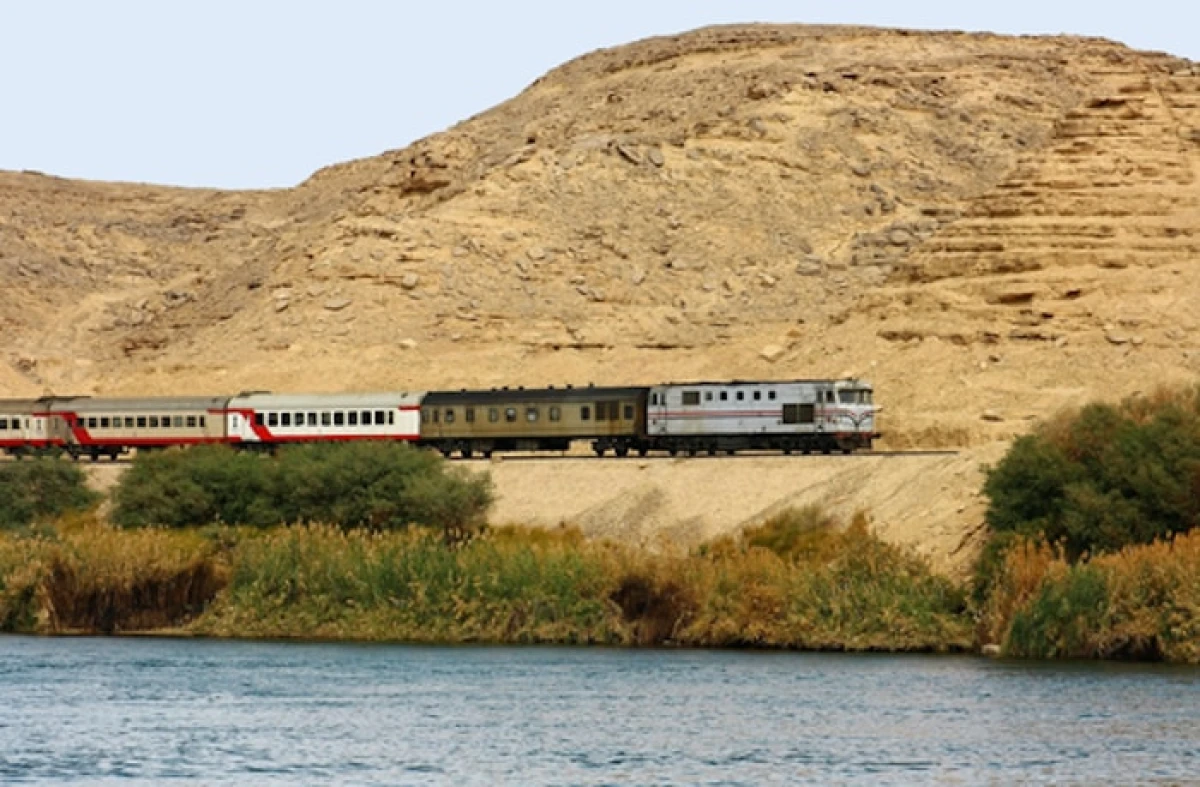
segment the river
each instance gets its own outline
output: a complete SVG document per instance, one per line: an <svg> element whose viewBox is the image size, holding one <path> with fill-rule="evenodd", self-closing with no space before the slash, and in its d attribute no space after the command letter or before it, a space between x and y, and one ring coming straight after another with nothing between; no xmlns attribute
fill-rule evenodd
<svg viewBox="0 0 1200 787"><path fill-rule="evenodd" d="M0 782L160 784L181 779L204 783L497 784L730 784L975 782L1200 782L1200 669L1151 665L1007 662L971 657L904 656L705 651L315 644L124 638L54 639L0 636Z"/></svg>

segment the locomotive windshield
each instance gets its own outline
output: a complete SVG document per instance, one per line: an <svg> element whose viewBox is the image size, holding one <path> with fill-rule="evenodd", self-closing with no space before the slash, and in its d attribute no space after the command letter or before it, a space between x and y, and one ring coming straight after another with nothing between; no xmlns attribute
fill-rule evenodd
<svg viewBox="0 0 1200 787"><path fill-rule="evenodd" d="M839 391L839 402L842 404L872 404L872 389L843 389Z"/></svg>

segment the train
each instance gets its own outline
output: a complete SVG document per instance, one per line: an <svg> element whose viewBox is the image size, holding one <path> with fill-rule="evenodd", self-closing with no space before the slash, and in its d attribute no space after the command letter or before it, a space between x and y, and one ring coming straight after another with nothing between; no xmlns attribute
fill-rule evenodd
<svg viewBox="0 0 1200 787"><path fill-rule="evenodd" d="M869 450L878 437L873 387L866 381L850 378L773 381L726 381L669 383L646 386L605 387L595 385L535 388L511 387L475 390L321 394L283 394L255 391L223 396L138 397L47 396L34 399L0 399L0 450L17 458L46 453L114 460L131 452L203 444L224 444L246 449L273 450L286 444L370 440L400 441L438 450L447 457L490 457L496 452L567 451L577 442L589 442L596 455L645 456L652 452L693 455L759 450L799 453Z"/></svg>

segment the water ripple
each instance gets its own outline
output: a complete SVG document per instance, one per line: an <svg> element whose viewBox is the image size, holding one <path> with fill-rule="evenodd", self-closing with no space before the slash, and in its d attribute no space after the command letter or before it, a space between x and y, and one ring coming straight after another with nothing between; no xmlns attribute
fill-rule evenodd
<svg viewBox="0 0 1200 787"><path fill-rule="evenodd" d="M1200 784L1200 670L1109 664L1022 664L962 658L685 651L528 648L456 648L189 641L2 637L0 641L0 783L144 783L196 780L211 784L353 783L358 784L721 784L1146 781Z"/></svg>

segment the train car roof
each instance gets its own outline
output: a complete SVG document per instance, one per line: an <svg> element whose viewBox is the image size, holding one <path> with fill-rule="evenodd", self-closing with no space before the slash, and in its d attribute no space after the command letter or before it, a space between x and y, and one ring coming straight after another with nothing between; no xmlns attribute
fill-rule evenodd
<svg viewBox="0 0 1200 787"><path fill-rule="evenodd" d="M85 396L44 396L36 398L24 398L0 399L0 408L8 408L21 407L35 409L39 409L48 407L53 404L70 401L83 400L89 398Z"/></svg>
<svg viewBox="0 0 1200 787"><path fill-rule="evenodd" d="M274 409L287 410L296 409L323 408L370 409L383 407L418 406L423 395L419 392L334 393L288 394L278 394L259 392L237 395L229 400L229 408Z"/></svg>
<svg viewBox="0 0 1200 787"><path fill-rule="evenodd" d="M0 411L8 411L12 410L21 411L30 411L38 405L39 400L35 399L0 399Z"/></svg>
<svg viewBox="0 0 1200 787"><path fill-rule="evenodd" d="M229 396L211 397L189 396L191 397L95 397L57 401L48 408L51 412L99 413L138 412L154 413L159 412L224 410Z"/></svg>
<svg viewBox="0 0 1200 787"><path fill-rule="evenodd" d="M649 391L649 387L608 387L586 386L582 387L544 388L503 388L482 390L434 391L427 393L423 401L423 405L436 406L479 404L495 404L529 402L551 403L559 402L593 401L599 398L629 398L645 394Z"/></svg>

